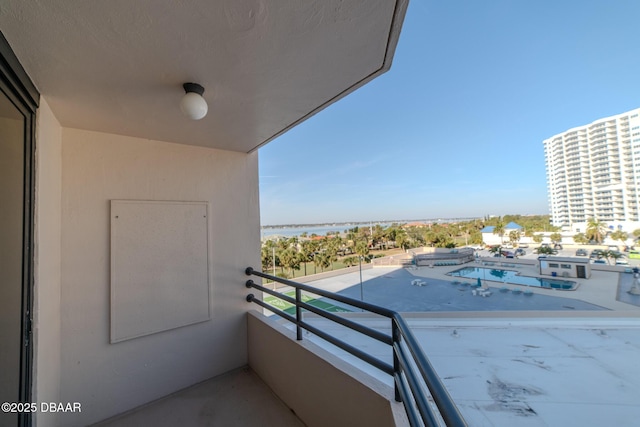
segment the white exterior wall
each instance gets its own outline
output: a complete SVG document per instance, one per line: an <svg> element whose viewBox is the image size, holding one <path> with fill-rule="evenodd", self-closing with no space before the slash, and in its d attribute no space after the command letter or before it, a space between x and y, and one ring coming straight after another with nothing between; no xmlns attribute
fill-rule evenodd
<svg viewBox="0 0 640 427"><path fill-rule="evenodd" d="M587 221L593 217L616 229L620 228L629 233L640 226L640 173L640 108L622 114L597 120L590 124L574 128L545 140L544 144L550 209L553 225L562 227L567 231L585 231Z"/></svg>
<svg viewBox="0 0 640 427"><path fill-rule="evenodd" d="M39 112L36 213L36 294L35 397L40 401L81 402L81 414L36 415L36 425L82 426L104 419L247 363L246 314L247 309L244 267L259 266L259 213L257 153L245 154L59 127L45 102ZM109 203L110 199L208 201L209 209L212 320L114 344L109 343L110 291Z"/></svg>
<svg viewBox="0 0 640 427"><path fill-rule="evenodd" d="M482 237L484 245L493 245L502 244L501 239L499 235L491 233L482 233Z"/></svg>

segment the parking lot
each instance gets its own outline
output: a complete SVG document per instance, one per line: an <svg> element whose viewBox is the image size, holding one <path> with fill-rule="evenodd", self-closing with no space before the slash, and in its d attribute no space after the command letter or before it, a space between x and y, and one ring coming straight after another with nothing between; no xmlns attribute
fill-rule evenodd
<svg viewBox="0 0 640 427"><path fill-rule="evenodd" d="M597 249L606 250L608 246L598 245L600 246L590 245L563 245L563 249L559 250L552 256L569 257L576 257L576 251L583 250L588 253L585 257L589 257L593 251ZM536 249L540 246L537 244L529 244L528 247L522 248L525 252L525 255L513 256L522 259L530 259L534 260L541 256L536 253ZM636 266L640 267L640 259L628 259L628 253L621 252L622 256L617 262L626 262L630 266ZM489 250L485 249L475 250L479 257L490 257L494 256ZM615 265L616 260L612 259L601 259L603 265ZM502 250L514 253L517 249L505 249Z"/></svg>

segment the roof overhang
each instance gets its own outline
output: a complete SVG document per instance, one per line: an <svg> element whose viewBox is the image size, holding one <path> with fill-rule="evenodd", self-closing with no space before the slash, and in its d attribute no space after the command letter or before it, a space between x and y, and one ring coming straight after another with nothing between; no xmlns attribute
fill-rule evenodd
<svg viewBox="0 0 640 427"><path fill-rule="evenodd" d="M408 0L230 0L220 1L198 0L116 0L93 2L67 0L33 2L6 0L0 8L0 28L26 71L48 103L62 126L244 152L255 150L388 70L397 44ZM191 121L180 114L179 102L184 94L182 86L184 82L196 82L205 87L204 96L209 105L209 114L201 121Z"/></svg>

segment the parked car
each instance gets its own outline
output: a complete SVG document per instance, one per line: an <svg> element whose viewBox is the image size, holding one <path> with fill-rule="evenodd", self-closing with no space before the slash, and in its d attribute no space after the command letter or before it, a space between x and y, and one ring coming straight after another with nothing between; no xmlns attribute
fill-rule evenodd
<svg viewBox="0 0 640 427"><path fill-rule="evenodd" d="M607 264L607 262L603 259L594 259L590 261L592 262L590 263L597 264Z"/></svg>
<svg viewBox="0 0 640 427"><path fill-rule="evenodd" d="M518 256L522 256L526 255L526 251L524 249L520 248L519 248L515 250L515 255Z"/></svg>
<svg viewBox="0 0 640 427"><path fill-rule="evenodd" d="M586 249L577 249L575 255L578 256L588 256L588 253Z"/></svg>
<svg viewBox="0 0 640 427"><path fill-rule="evenodd" d="M608 245L608 250L613 251L619 251L619 247L615 245L610 245L609 247Z"/></svg>
<svg viewBox="0 0 640 427"><path fill-rule="evenodd" d="M528 244L524 243L517 245L521 248L528 248L529 246Z"/></svg>
<svg viewBox="0 0 640 427"><path fill-rule="evenodd" d="M590 257L591 259L600 258L602 257L603 251L599 249L595 249L591 252Z"/></svg>

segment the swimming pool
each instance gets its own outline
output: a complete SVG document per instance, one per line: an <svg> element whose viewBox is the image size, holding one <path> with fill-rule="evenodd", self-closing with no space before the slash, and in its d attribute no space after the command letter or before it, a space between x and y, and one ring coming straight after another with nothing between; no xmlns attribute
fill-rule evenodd
<svg viewBox="0 0 640 427"><path fill-rule="evenodd" d="M545 279L526 276L521 276L515 271L510 270L494 269L478 267L465 267L446 274L452 276L488 280L498 282L528 286L534 286L548 289L565 290L573 290L577 288L577 282L553 279Z"/></svg>

